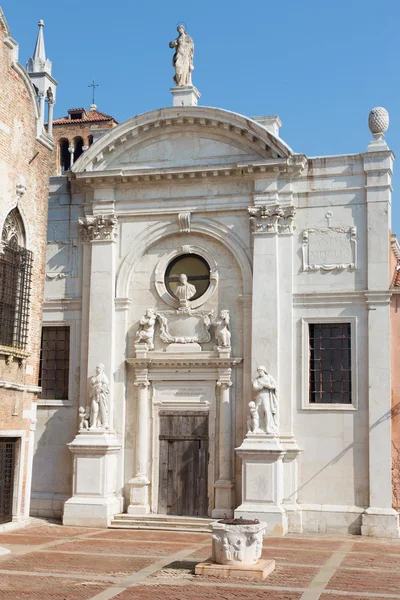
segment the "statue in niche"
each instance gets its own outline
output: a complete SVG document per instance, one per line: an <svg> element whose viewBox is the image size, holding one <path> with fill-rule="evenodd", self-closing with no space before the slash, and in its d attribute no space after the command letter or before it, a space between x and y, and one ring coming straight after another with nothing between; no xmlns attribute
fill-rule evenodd
<svg viewBox="0 0 400 600"><path fill-rule="evenodd" d="M173 65L175 69L174 81L177 87L190 86L192 85L192 79L191 74L194 69L193 63L194 49L194 44L192 39L186 32L184 27L181 23L177 28L179 36L176 39L170 42L169 47L176 49L173 59Z"/></svg>
<svg viewBox="0 0 400 600"><path fill-rule="evenodd" d="M147 345L150 350L154 349L154 342L155 328L157 317L156 312L150 308L146 310L146 311L144 316L140 319L139 324L139 328L136 335L135 343L140 344L142 343Z"/></svg>
<svg viewBox="0 0 400 600"><path fill-rule="evenodd" d="M192 284L188 283L188 279L186 274L181 274L179 277L179 283L176 288L175 295L178 300L186 302L192 298L196 293L196 287Z"/></svg>
<svg viewBox="0 0 400 600"><path fill-rule="evenodd" d="M109 381L107 376L104 372L104 365L100 363L96 367L96 375L90 378L90 397L91 401L90 416L90 429L108 429L108 404L107 397L109 393Z"/></svg>
<svg viewBox="0 0 400 600"><path fill-rule="evenodd" d="M230 348L231 344L230 320L229 310L223 310L220 312L220 316L218 320L214 322L216 340L219 347L226 348Z"/></svg>
<svg viewBox="0 0 400 600"><path fill-rule="evenodd" d="M258 376L257 378L253 380L253 389L257 392L255 404L258 410L261 426L260 431L270 434L278 434L278 419L277 388L277 384L272 376L269 375L265 367L261 366L257 368Z"/></svg>

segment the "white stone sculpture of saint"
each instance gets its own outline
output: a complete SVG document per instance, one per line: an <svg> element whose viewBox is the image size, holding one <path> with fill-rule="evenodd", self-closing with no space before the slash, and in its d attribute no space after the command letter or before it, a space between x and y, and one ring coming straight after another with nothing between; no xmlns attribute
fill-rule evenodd
<svg viewBox="0 0 400 600"><path fill-rule="evenodd" d="M90 418L90 429L108 429L108 401L107 397L109 393L109 381L107 376L104 372L104 365L100 363L96 367L96 375L90 378L90 397L91 401Z"/></svg>
<svg viewBox="0 0 400 600"><path fill-rule="evenodd" d="M192 85L192 79L191 74L194 69L193 63L194 49L194 44L192 38L187 34L183 25L180 25L176 28L179 34L177 38L169 43L169 48L176 48L176 49L173 59L173 65L175 69L174 81L177 87L190 86Z"/></svg>
<svg viewBox="0 0 400 600"><path fill-rule="evenodd" d="M181 274L179 277L179 283L176 288L175 295L181 302L185 302L191 299L196 293L196 287L192 284L188 283L188 279L186 274Z"/></svg>
<svg viewBox="0 0 400 600"><path fill-rule="evenodd" d="M247 423L248 433L261 433L260 426L260 418L259 411L258 407L254 401L249 401L249 410L250 412Z"/></svg>
<svg viewBox="0 0 400 600"><path fill-rule="evenodd" d="M277 392L277 384L272 376L269 375L265 367L261 366L257 368L258 377L253 380L253 389L257 392L256 397L256 404L261 420L261 430L268 434L278 434L278 415Z"/></svg>
<svg viewBox="0 0 400 600"><path fill-rule="evenodd" d="M150 308L146 310L146 311L144 316L140 319L139 324L139 328L137 332L135 342L138 344L146 344L150 350L154 349L154 342L155 328L157 317L155 310Z"/></svg>
<svg viewBox="0 0 400 600"><path fill-rule="evenodd" d="M231 344L230 319L229 310L221 310L219 319L214 323L216 340L219 347L230 348Z"/></svg>

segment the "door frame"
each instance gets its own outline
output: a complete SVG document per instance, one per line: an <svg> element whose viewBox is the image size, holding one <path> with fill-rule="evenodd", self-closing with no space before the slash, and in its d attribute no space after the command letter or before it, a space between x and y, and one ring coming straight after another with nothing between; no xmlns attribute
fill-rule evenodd
<svg viewBox="0 0 400 600"><path fill-rule="evenodd" d="M205 412L208 416L209 453L208 470L208 484L207 488L208 492L208 514L209 516L214 508L214 492L216 445L216 381L215 377L207 379L200 376L198 378L189 380L184 378L168 379L164 375L163 379L152 379L150 372L149 379L151 382L152 420L152 439L150 455L151 475L151 504L150 509L152 513L157 513L158 507L159 483L159 471L160 449L159 443L160 427L160 412L181 412L185 413L196 412ZM183 382L187 385L199 383L203 385L209 384L210 392L210 402L189 402L185 401L165 402L156 397L155 390L157 382L174 384Z"/></svg>
<svg viewBox="0 0 400 600"><path fill-rule="evenodd" d="M10 522L16 522L21 521L23 517L22 510L22 496L24 473L24 460L26 448L25 447L26 432L23 430L0 430L0 437L6 438L8 437L17 438L15 452L13 492L12 513L12 520L6 523L0 524L0 530L5 527L5 529ZM31 477L31 473L26 473L26 479Z"/></svg>

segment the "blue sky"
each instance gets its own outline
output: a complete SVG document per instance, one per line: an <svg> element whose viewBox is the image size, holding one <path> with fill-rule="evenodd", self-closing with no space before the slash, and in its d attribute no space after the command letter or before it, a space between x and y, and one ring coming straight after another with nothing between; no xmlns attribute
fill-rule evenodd
<svg viewBox="0 0 400 600"><path fill-rule="evenodd" d="M37 33L37 22L41 17L45 22L46 51L53 64L53 74L59 82L56 115L63 116L68 107L88 106L91 101L90 81L94 77L99 86L96 99L99 109L122 121L136 114L171 104L170 88L173 84L172 51L167 45L176 35L176 23L184 22L195 43L195 69L192 80L201 93L200 104L221 107L251 116L278 114L283 122L281 135L292 148L309 156L363 152L371 138L367 124L368 112L375 106L384 106L389 111L391 123L386 139L394 153L400 155L400 35L400 0L312 0L277 2L262 0L244 2L221 0L184 1L88 0L61 2L57 0L0 0L13 36L20 44L20 61L24 64L32 53ZM393 230L400 235L400 163L395 164L393 207Z"/></svg>

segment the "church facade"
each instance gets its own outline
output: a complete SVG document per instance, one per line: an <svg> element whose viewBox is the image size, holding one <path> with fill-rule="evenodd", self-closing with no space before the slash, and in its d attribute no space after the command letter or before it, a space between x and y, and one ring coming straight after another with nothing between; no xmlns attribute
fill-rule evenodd
<svg viewBox="0 0 400 600"><path fill-rule="evenodd" d="M383 140L386 112L370 117L370 126L375 138L361 154L309 158L292 150L279 136L279 117L245 117L226 110L198 106L195 87L173 88L174 106L136 116L108 131L83 153L66 175L51 178L43 336L48 361L42 379L33 474L32 514L62 517L67 524L107 526L119 512L136 519L152 513L214 518L232 514L266 519L269 533L338 531L398 537L398 512L392 508L390 288L392 276L390 250L392 153ZM58 351L59 365L52 362L51 351Z"/></svg>

